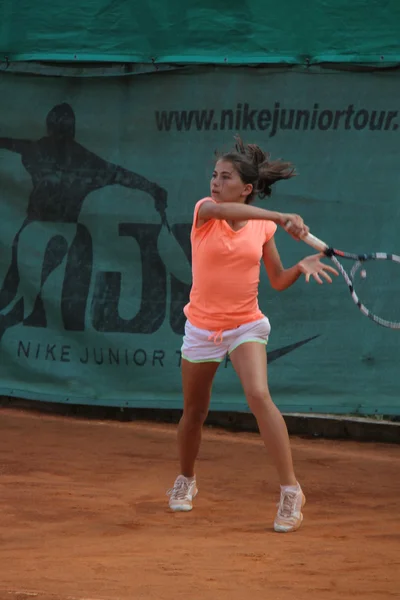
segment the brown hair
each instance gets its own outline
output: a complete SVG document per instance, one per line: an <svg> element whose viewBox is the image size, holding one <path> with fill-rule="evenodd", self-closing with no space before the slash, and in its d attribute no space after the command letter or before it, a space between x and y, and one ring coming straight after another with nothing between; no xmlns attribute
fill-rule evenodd
<svg viewBox="0 0 400 600"><path fill-rule="evenodd" d="M284 179L288 179L296 175L294 166L289 162L284 162L279 159L270 161L270 154L266 153L258 146L254 144L245 144L239 136L235 136L235 150L221 155L217 155L218 160L222 160L230 162L238 173L241 179L244 183L253 185L253 190L246 200L247 204L253 201L256 195L262 198L271 196L272 191L271 186L278 181Z"/></svg>

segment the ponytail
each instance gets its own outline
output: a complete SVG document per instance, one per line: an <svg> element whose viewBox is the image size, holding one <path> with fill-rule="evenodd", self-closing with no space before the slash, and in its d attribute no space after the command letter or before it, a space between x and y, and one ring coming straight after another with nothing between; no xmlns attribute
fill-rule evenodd
<svg viewBox="0 0 400 600"><path fill-rule="evenodd" d="M219 156L220 160L225 160L231 162L236 169L244 183L253 185L253 191L247 198L246 203L250 203L257 195L261 198L270 197L272 192L272 185L280 180L289 179L296 176L295 168L292 163L279 160L270 161L270 154L263 151L258 145L252 144L245 144L239 136L235 136L235 151Z"/></svg>

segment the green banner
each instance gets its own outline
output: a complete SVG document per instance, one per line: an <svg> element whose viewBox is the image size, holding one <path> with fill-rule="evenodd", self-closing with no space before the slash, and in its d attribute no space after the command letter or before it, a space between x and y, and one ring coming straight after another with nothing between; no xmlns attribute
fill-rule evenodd
<svg viewBox="0 0 400 600"><path fill-rule="evenodd" d="M229 150L235 133L296 164L300 176L278 184L268 207L301 214L317 236L347 250L400 252L398 229L400 198L398 180L400 75L394 72L366 74L206 68L131 78L83 79L0 75L0 107L3 117L0 132L0 283L0 394L65 402L144 407L181 407L180 351L184 322L183 310L191 285L189 233L195 201L208 194L215 150ZM272 290L263 272L259 301L272 326L269 347L269 379L274 400L283 411L372 414L399 414L400 408L398 375L400 355L399 333L382 328L362 316L350 299L346 285L339 279L331 286L299 282L282 294ZM217 374L212 408L246 410L245 400L230 362L224 363ZM310 253L310 249L279 230L276 241L286 267Z"/></svg>
<svg viewBox="0 0 400 600"><path fill-rule="evenodd" d="M204 0L200 2L149 0L141 3L121 1L88 0L84 3L73 0L65 10L65 3L43 0L39 3L28 0L3 0L0 13L0 53L6 61L110 61L154 63L273 63L309 64L315 62L364 62L382 64L400 62L399 42L400 20L400 5L398 0L375 1L371 0L309 0L305 3L289 0L278 2L262 0Z"/></svg>

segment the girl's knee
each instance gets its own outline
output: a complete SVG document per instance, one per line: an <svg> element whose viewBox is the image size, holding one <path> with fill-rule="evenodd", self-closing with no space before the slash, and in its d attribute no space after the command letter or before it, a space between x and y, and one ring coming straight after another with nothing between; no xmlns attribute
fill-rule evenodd
<svg viewBox="0 0 400 600"><path fill-rule="evenodd" d="M263 411L270 409L273 405L272 399L269 392L268 388L262 387L264 388L253 388L246 392L246 397L249 407L253 413L253 414L257 415L258 412Z"/></svg>
<svg viewBox="0 0 400 600"><path fill-rule="evenodd" d="M201 407L191 407L189 408L185 408L183 413L183 417L187 426L195 427L202 426L206 419L208 414L208 410Z"/></svg>

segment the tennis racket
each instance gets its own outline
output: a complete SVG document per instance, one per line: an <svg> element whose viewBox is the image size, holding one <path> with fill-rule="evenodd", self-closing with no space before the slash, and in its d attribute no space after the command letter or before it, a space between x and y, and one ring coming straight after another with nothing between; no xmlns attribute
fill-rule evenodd
<svg viewBox="0 0 400 600"><path fill-rule="evenodd" d="M377 324L390 329L400 329L400 256L381 252L366 254L355 254L335 249L310 233L301 240L307 244L331 259L348 286L352 299L361 312ZM352 260L354 264L348 273L337 258ZM358 297L362 297L362 302Z"/></svg>

